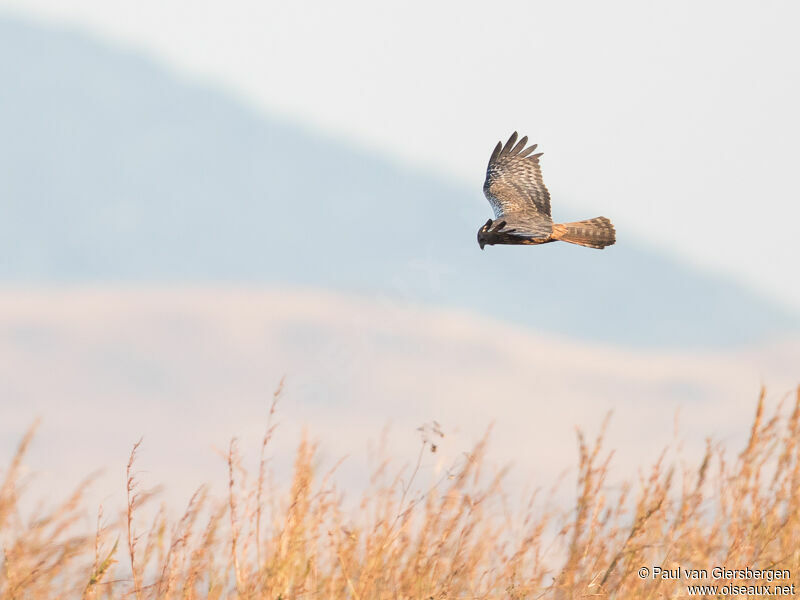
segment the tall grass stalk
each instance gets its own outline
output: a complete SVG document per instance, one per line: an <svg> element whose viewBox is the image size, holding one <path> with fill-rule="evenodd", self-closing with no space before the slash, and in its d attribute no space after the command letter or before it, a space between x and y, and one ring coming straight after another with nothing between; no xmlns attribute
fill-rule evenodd
<svg viewBox="0 0 800 600"><path fill-rule="evenodd" d="M387 462L380 463L356 510L346 508L334 471L318 472L315 445L305 438L299 441L291 479L283 486L273 484L267 474L269 443L276 429L272 420L281 390L275 394L259 454L258 472L252 482L242 465L239 446L232 440L227 456L228 484L225 498L212 498L205 487L198 488L181 516L173 521L160 509L149 527L142 524L141 505L153 501L153 493L140 491L135 469L140 442L134 443L127 466L127 501L116 519L85 505L86 480L60 504L30 517L21 469L36 426L24 434L14 457L0 475L0 598L115 598L156 599L242 598L413 599L480 598L686 598L688 583L763 585L763 580L686 581L639 576L640 568L689 569L734 568L783 569L800 574L800 387L792 404L767 411L764 392L758 399L748 441L739 454L732 455L710 439L694 464L667 465L666 453L639 475L612 489L608 477L613 454L605 450L605 424L591 441L579 430L576 503L561 508L552 496L533 495L518 515L503 489L503 473L485 473L488 435L438 480L423 485L417 478L424 454L436 451L438 425L424 429L420 453L410 467L391 474ZM81 531L82 516L97 514L93 531Z"/></svg>

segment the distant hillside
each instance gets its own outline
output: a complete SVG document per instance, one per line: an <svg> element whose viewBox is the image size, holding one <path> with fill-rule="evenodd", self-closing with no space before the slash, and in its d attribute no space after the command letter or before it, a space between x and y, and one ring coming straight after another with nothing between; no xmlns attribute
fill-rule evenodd
<svg viewBox="0 0 800 600"><path fill-rule="evenodd" d="M377 442L386 423L392 424L391 456L416 456L418 426L436 418L448 433L435 460L447 465L494 423L492 453L500 466L513 461L519 484L551 482L576 462L574 428L580 425L593 439L609 409L615 411L609 435L618 472L630 474L672 442L677 411L686 451L701 457L707 435L738 446L746 441L760 382L769 385L770 403L784 397L796 385L799 342L766 344L743 350L628 349L547 336L463 311L401 307L343 294L285 289L263 291L249 287L196 286L179 290L143 285L135 290L107 285L63 290L10 291L0 294L0 397L4 400L0 432L0 455L11 452L25 428L37 417L43 417L42 442L34 448L39 464L55 470L49 480L65 478L69 484L105 463L110 484L103 489L123 492L122 470L132 443L144 435L148 481L167 481L182 505L195 487L226 467L208 444L224 449L232 436L239 436L244 448L258 448L273 390L283 375L287 377L286 394L277 419L281 429L271 449L281 463L290 462L294 443L306 425L329 459L351 456L346 468L349 480L362 482L368 468L358 461L368 440Z"/></svg>
<svg viewBox="0 0 800 600"><path fill-rule="evenodd" d="M481 173L471 187L457 187L288 124L261 117L228 94L186 81L146 59L73 34L0 18L0 282L141 281L235 281L314 286L473 310L543 330L583 338L638 345L715 345L751 341L796 327L799 320L749 291L637 245L629 232L619 231L619 245L601 253L559 243L539 248L477 248L474 232L490 213L480 191ZM559 200L557 217L575 217Z"/></svg>

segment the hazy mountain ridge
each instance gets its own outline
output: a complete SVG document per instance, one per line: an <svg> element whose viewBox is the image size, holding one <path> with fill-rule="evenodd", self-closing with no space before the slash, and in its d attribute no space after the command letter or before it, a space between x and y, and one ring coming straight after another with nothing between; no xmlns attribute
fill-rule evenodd
<svg viewBox="0 0 800 600"><path fill-rule="evenodd" d="M0 282L97 281L238 281L317 286L465 308L540 329L582 338L640 345L710 345L748 341L796 330L798 319L751 292L636 245L625 231L619 232L619 245L601 253L557 243L539 248L489 248L481 254L474 233L490 213L479 189L483 174L476 174L474 189L457 187L287 124L260 117L230 95L185 81L144 58L106 46L78 35L0 18L0 81L9 83L0 96L0 197L4 216L0 223ZM594 215L572 215L561 199L555 199L557 218Z"/></svg>
<svg viewBox="0 0 800 600"><path fill-rule="evenodd" d="M41 445L36 448L36 463L55 470L50 479L70 474L70 482L105 463L118 484L131 444L144 435L148 477L187 493L225 466L207 444L222 448L236 435L249 448L258 448L274 387L286 375L286 392L278 417L281 432L277 455L290 460L293 444L305 426L321 441L327 458L358 457L368 440L378 442L384 425L393 425L392 456L413 456L419 440L415 427L436 418L448 432L435 461L450 462L494 424L492 451L500 465L513 460L519 481L552 481L575 461L575 425L594 435L610 409L614 411L610 436L617 468L635 470L644 456L655 458L673 439L676 414L689 449L701 456L707 434L736 445L746 440L760 382L768 386L772 402L780 399L796 385L798 341L763 345L739 351L628 349L540 334L465 311L403 306L318 290L196 287L179 289L139 286L136 290L105 285L9 292L0 295L0 395L11 408L0 422L0 445L12 450L21 432L38 416L44 417ZM355 458L348 477L361 481L366 471Z"/></svg>

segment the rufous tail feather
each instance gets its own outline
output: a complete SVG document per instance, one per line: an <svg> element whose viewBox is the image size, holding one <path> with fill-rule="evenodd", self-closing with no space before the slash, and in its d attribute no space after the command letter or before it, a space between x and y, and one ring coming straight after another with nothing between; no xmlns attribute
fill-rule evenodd
<svg viewBox="0 0 800 600"><path fill-rule="evenodd" d="M596 218L575 222L553 225L553 238L563 241L591 248L602 249L615 243L615 229L610 220L604 217L596 217Z"/></svg>

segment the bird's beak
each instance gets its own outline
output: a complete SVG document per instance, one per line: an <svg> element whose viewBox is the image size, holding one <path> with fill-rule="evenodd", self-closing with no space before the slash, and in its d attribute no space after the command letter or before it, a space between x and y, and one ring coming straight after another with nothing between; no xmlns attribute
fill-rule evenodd
<svg viewBox="0 0 800 600"><path fill-rule="evenodd" d="M480 249L483 250L484 250L485 243L481 242L480 245Z"/></svg>

